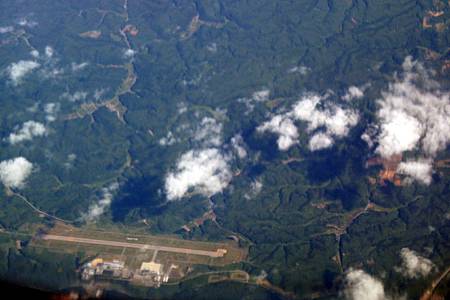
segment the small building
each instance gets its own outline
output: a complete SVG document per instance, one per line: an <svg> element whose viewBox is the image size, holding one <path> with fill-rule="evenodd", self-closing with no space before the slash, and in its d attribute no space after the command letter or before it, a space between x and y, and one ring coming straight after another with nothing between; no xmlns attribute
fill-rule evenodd
<svg viewBox="0 0 450 300"><path fill-rule="evenodd" d="M103 264L103 259L101 258L96 258L94 259L90 262L90 263L93 268L96 268L99 264Z"/></svg>
<svg viewBox="0 0 450 300"><path fill-rule="evenodd" d="M163 265L158 263L152 262L143 262L140 269L141 273L145 273L146 272L155 274L159 275L162 274L163 270Z"/></svg>
<svg viewBox="0 0 450 300"><path fill-rule="evenodd" d="M217 250L217 254L221 257L225 256L227 253L227 249L220 248L218 249Z"/></svg>

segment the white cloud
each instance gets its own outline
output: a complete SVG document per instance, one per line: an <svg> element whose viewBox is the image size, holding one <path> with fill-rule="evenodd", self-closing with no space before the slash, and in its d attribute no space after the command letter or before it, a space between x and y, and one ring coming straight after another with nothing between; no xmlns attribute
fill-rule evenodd
<svg viewBox="0 0 450 300"><path fill-rule="evenodd" d="M427 156L433 157L440 151L446 148L450 140L450 94L441 91L439 84L430 78L430 73L418 61L413 61L411 57L407 57L403 64L403 73L390 84L388 90L382 93L382 98L378 100L379 108L377 115L380 128L380 133L377 139L379 145L376 150L382 157L387 157L407 151L419 149Z"/></svg>
<svg viewBox="0 0 450 300"><path fill-rule="evenodd" d="M264 123L257 128L257 131L262 132L268 131L274 133L278 135L277 144L279 149L283 151L287 150L294 144L298 143L298 138L299 136L297 128L294 123L292 119L287 116L283 115L275 115L271 120Z"/></svg>
<svg viewBox="0 0 450 300"><path fill-rule="evenodd" d="M46 114L46 119L48 122L52 122L56 120L57 114L59 112L60 108L60 104L58 103L46 103L44 106L44 110Z"/></svg>
<svg viewBox="0 0 450 300"><path fill-rule="evenodd" d="M430 272L436 267L430 260L419 255L414 251L407 248L402 248L400 252L400 256L402 260L401 266L398 270L405 276L409 278L415 278L424 277L430 274Z"/></svg>
<svg viewBox="0 0 450 300"><path fill-rule="evenodd" d="M53 57L54 53L54 51L52 47L50 46L46 46L45 49L45 55L48 57L46 58L50 58Z"/></svg>
<svg viewBox="0 0 450 300"><path fill-rule="evenodd" d="M13 63L9 66L7 70L10 78L15 85L18 85L24 77L35 69L40 67L40 64L34 61L26 60L22 60L16 63Z"/></svg>
<svg viewBox="0 0 450 300"><path fill-rule="evenodd" d="M181 102L177 104L177 113L180 115L186 112L187 112L188 108L187 104L183 102Z"/></svg>
<svg viewBox="0 0 450 300"><path fill-rule="evenodd" d="M69 169L73 167L73 164L77 157L77 155L73 153L69 153L67 157L67 161L64 163L64 167L67 169Z"/></svg>
<svg viewBox="0 0 450 300"><path fill-rule="evenodd" d="M216 43L212 42L214 43L212 43L208 45L207 45L206 49L211 52L214 53L216 53L218 48Z"/></svg>
<svg viewBox="0 0 450 300"><path fill-rule="evenodd" d="M428 159L421 159L416 161L411 161L401 162L397 168L397 172L404 175L428 185L432 182L432 173L433 169L432 164L432 160Z"/></svg>
<svg viewBox="0 0 450 300"><path fill-rule="evenodd" d="M135 56L136 52L135 50L131 49L126 49L124 52L124 57L127 58L133 58Z"/></svg>
<svg viewBox="0 0 450 300"><path fill-rule="evenodd" d="M169 131L166 136L167 137L164 137L159 140L159 144L162 146L170 146L174 144L178 141L173 135L172 131Z"/></svg>
<svg viewBox="0 0 450 300"><path fill-rule="evenodd" d="M208 197L216 193L220 192L227 187L232 178L232 173L228 164L229 158L221 153L219 149L213 148L198 150L191 150L183 154L178 161L175 170L167 174L165 182L165 189L168 200L176 200L181 198L191 191L201 194Z"/></svg>
<svg viewBox="0 0 450 300"><path fill-rule="evenodd" d="M237 134L231 138L230 142L233 149L239 158L242 159L246 157L247 156L247 152L245 148L245 143L242 136L239 134Z"/></svg>
<svg viewBox="0 0 450 300"><path fill-rule="evenodd" d="M334 104L326 105L323 110L318 108L326 98L315 94L310 94L305 96L302 100L296 103L293 108L292 115L295 119L308 122L308 131L313 131L321 127L325 127L325 131L329 134L339 137L343 137L347 135L351 127L355 126L357 123L359 118L357 113L350 109L344 109Z"/></svg>
<svg viewBox="0 0 450 300"><path fill-rule="evenodd" d="M215 119L208 117L204 117L201 121L194 135L194 140L201 143L204 147L215 146L220 146L222 143L222 124L217 122Z"/></svg>
<svg viewBox="0 0 450 300"><path fill-rule="evenodd" d="M425 130L424 124L417 119L400 110L392 110L392 112L389 107L379 111L378 116L386 121L381 124L381 132L378 138L379 145L377 151L380 155L387 158L405 151L412 150L415 148Z"/></svg>
<svg viewBox="0 0 450 300"><path fill-rule="evenodd" d="M34 27L38 25L38 23L34 21L29 20L26 18L22 18L16 23L19 25L25 27Z"/></svg>
<svg viewBox="0 0 450 300"><path fill-rule="evenodd" d="M247 109L245 113L246 114L247 114L251 113L254 109L256 104L259 103L264 102L269 100L270 94L270 90L266 88L261 89L261 90L253 92L252 96L248 98L249 97L240 98L236 100L240 103L244 103Z"/></svg>
<svg viewBox="0 0 450 300"><path fill-rule="evenodd" d="M85 100L88 94L87 92L81 91L77 91L73 94L71 94L67 92L63 93L61 96L62 99L65 99L69 101L74 102L81 100Z"/></svg>
<svg viewBox="0 0 450 300"><path fill-rule="evenodd" d="M262 182L261 181L257 179L257 180L252 181L250 185L250 189L248 192L244 194L245 199L249 200L256 197L262 190L263 186Z"/></svg>
<svg viewBox="0 0 450 300"><path fill-rule="evenodd" d="M12 26L3 26L5 27L0 27L0 34L10 33L10 32L14 31L14 27Z"/></svg>
<svg viewBox="0 0 450 300"><path fill-rule="evenodd" d="M323 149L328 148L333 144L333 140L329 135L325 133L320 132L315 134L310 138L308 146L311 151L315 151Z"/></svg>
<svg viewBox="0 0 450 300"><path fill-rule="evenodd" d="M288 73L298 73L302 75L307 75L308 73L311 69L305 66L297 66L290 68L288 71Z"/></svg>
<svg viewBox="0 0 450 300"><path fill-rule="evenodd" d="M96 89L93 96L96 101L97 99L97 101L101 99L107 91L109 89L101 88L100 89Z"/></svg>
<svg viewBox="0 0 450 300"><path fill-rule="evenodd" d="M28 176L31 174L33 166L28 160L23 157L18 157L0 162L0 181L6 186L12 188L21 188L23 187Z"/></svg>
<svg viewBox="0 0 450 300"><path fill-rule="evenodd" d="M346 101L350 101L354 99L358 99L363 97L364 95L364 87L350 86L348 89L347 93L343 96L342 95L342 99Z"/></svg>
<svg viewBox="0 0 450 300"><path fill-rule="evenodd" d="M270 90L268 89L264 89L257 91L252 94L252 99L257 102L263 102L269 100L270 92Z"/></svg>
<svg viewBox="0 0 450 300"><path fill-rule="evenodd" d="M9 135L8 140L11 144L14 144L33 139L33 137L42 136L46 135L47 134L47 130L44 124L38 122L32 121L28 121L24 123L23 123L21 128L17 130Z"/></svg>
<svg viewBox="0 0 450 300"><path fill-rule="evenodd" d="M355 126L359 119L358 113L351 109L345 109L334 104L327 105L321 102L328 96L323 97L316 94L307 94L294 104L291 111L283 114L277 115L257 128L258 131L262 132L267 131L279 134L278 143L279 150L286 150L298 142L298 130L293 121L303 121L307 123L307 131L311 132L320 131L315 133L310 141L310 150L312 151L329 147L334 143L334 138L346 137L351 127ZM323 108L318 107L323 106Z"/></svg>
<svg viewBox="0 0 450 300"><path fill-rule="evenodd" d="M99 217L109 208L114 197L114 193L119 189L119 184L117 183L113 183L106 187L101 190L101 196L98 202L91 204L87 213L83 214L82 218L86 221L90 222L94 221Z"/></svg>
<svg viewBox="0 0 450 300"><path fill-rule="evenodd" d="M90 64L86 62L83 62L78 64L76 63L72 63L71 66L72 71L75 72L81 70L85 68Z"/></svg>
<svg viewBox="0 0 450 300"><path fill-rule="evenodd" d="M35 49L31 51L30 54L32 56L35 58L38 58L39 56L39 51Z"/></svg>
<svg viewBox="0 0 450 300"><path fill-rule="evenodd" d="M349 300L383 300L390 299L385 295L384 287L381 281L375 278L361 270L350 269L346 275L345 280L346 284L344 292L345 298Z"/></svg>
<svg viewBox="0 0 450 300"><path fill-rule="evenodd" d="M433 73L425 68L422 64L408 56L402 65L403 71L400 75L396 75L394 81L389 84L387 91L382 92L382 97L378 100L377 123L369 125L376 129L367 132L361 137L370 144L378 144L375 150L381 157L386 158L409 151L419 151L424 158L416 162L412 161L401 163L397 171L423 183L427 184L431 183L432 162L437 153L445 149L450 142L450 93L442 91L440 84L432 79Z"/></svg>

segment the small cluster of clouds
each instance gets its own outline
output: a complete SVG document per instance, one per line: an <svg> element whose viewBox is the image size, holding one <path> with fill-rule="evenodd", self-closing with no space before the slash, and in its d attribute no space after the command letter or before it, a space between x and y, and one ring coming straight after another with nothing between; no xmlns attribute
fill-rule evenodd
<svg viewBox="0 0 450 300"><path fill-rule="evenodd" d="M181 155L177 162L175 168L166 174L165 183L165 188L166 196L169 201L177 200L191 193L200 194L209 197L222 191L228 186L233 176L230 165L233 156L231 152L224 150L223 144L222 133L223 125L213 118L207 117L203 117L200 121L195 131L191 134L194 145L194 149L188 151ZM160 144L166 144L175 143L174 138L170 131L166 139L160 140ZM234 143L239 143L236 139Z"/></svg>
<svg viewBox="0 0 450 300"><path fill-rule="evenodd" d="M307 75L311 70L311 69L305 66L301 65L299 66L295 66L289 69L288 72L289 73L298 73L304 76L305 75Z"/></svg>
<svg viewBox="0 0 450 300"><path fill-rule="evenodd" d="M179 140L173 135L172 131L169 131L166 136L161 138L158 142L161 146L170 146L176 143Z"/></svg>
<svg viewBox="0 0 450 300"><path fill-rule="evenodd" d="M350 101L355 99L359 99L363 97L365 90L370 86L367 84L360 87L356 86L350 86L347 91L347 92L340 98L346 101Z"/></svg>
<svg viewBox="0 0 450 300"><path fill-rule="evenodd" d="M423 157L416 161L409 161L401 164L399 171L428 185L431 181L433 159L439 151L445 150L450 141L450 93L442 91L439 84L431 78L432 74L422 64L408 56L402 65L403 71L389 86L387 91L382 92L382 97L378 100L377 123L371 125L371 132L364 135L363 139L367 141L369 145L377 145L375 152L386 158L409 151L419 150Z"/></svg>
<svg viewBox="0 0 450 300"><path fill-rule="evenodd" d="M22 81L23 78L34 70L40 67L41 66L38 62L30 60L22 60L15 63L12 63L7 69L8 74L9 72L9 77L14 85L19 85Z"/></svg>
<svg viewBox="0 0 450 300"><path fill-rule="evenodd" d="M0 180L6 187L19 189L24 187L26 179L28 178L31 173L33 168L33 164L23 157L17 157L12 159L11 159L0 162Z"/></svg>
<svg viewBox="0 0 450 300"><path fill-rule="evenodd" d="M44 106L44 111L46 114L46 116L45 117L48 122L53 122L56 120L58 112L59 112L60 108L60 104L59 103L49 102L51 103L46 103Z"/></svg>
<svg viewBox="0 0 450 300"><path fill-rule="evenodd" d="M230 143L233 150L240 159L243 159L248 156L247 155L246 145L243 138L240 134L236 134L231 138Z"/></svg>
<svg viewBox="0 0 450 300"><path fill-rule="evenodd" d="M328 98L328 95L322 96L310 93L303 96L298 102L294 104L291 110L285 113L276 115L258 127L256 131L263 132L271 132L278 135L277 145L280 150L285 151L298 142L299 135L297 126L295 125L295 121L303 121L307 123L307 131L312 134L308 145L310 150L314 151L331 147L334 143L335 139L344 137L348 134L350 129L357 124L359 117L358 113L352 109L346 109L334 104L327 104L322 102Z"/></svg>
<svg viewBox="0 0 450 300"><path fill-rule="evenodd" d="M32 21L26 18L22 18L14 22L18 25L22 27L30 27L28 28L34 27L38 25L38 23L34 21ZM11 25L6 25L8 26L0 26L0 34L2 34L14 32L15 28Z"/></svg>
<svg viewBox="0 0 450 300"><path fill-rule="evenodd" d="M354 269L350 268L345 277L345 286L343 291L346 299L351 300L361 300L359 299L374 300L405 299L405 297L393 297L386 294L383 284L380 280L359 269ZM401 273L405 277L412 279L428 276L436 267L430 260L419 255L414 251L407 248L402 248L400 252L400 257L402 261L400 267L396 267L394 270Z"/></svg>
<svg viewBox="0 0 450 300"><path fill-rule="evenodd" d="M4 26L0 27L0 34L2 34L9 33L14 31L14 27L12 26Z"/></svg>
<svg viewBox="0 0 450 300"><path fill-rule="evenodd" d="M363 299L368 300L385 300L390 298L385 294L383 283L378 279L368 274L362 270L356 269L350 269L347 273L345 279L345 284L344 295L346 299L351 300L359 300Z"/></svg>
<svg viewBox="0 0 450 300"><path fill-rule="evenodd" d="M23 27L27 27L31 28L37 26L38 24L37 22L29 19L25 17L21 18L17 21L17 24Z"/></svg>
<svg viewBox="0 0 450 300"><path fill-rule="evenodd" d="M8 66L7 70L9 77L13 84L17 86L22 82L23 78L37 69L44 65L48 65L50 61L54 54L54 50L51 46L46 46L44 51L45 55L44 60L40 62L37 61L40 57L39 51L35 49L30 52L30 55L36 60L21 60L17 62L12 63ZM44 76L49 77L60 74L62 70L54 69L50 70L42 70Z"/></svg>
<svg viewBox="0 0 450 300"><path fill-rule="evenodd" d="M237 102L245 104L245 105L247 109L245 113L247 115L251 113L254 109L256 104L264 102L269 100L270 94L270 90L266 88L262 89L254 92L251 96L252 97L246 97L237 99Z"/></svg>
<svg viewBox="0 0 450 300"><path fill-rule="evenodd" d="M417 278L424 277L428 276L435 267L435 265L428 259L417 254L418 253L408 248L402 248L400 252L400 256L402 260L401 267L395 269L399 272L402 273L405 277L410 278Z"/></svg>
<svg viewBox="0 0 450 300"><path fill-rule="evenodd" d="M77 155L73 153L69 153L67 157L67 161L65 162L64 163L64 167L67 169L71 169L73 167L73 163L74 163L77 157Z"/></svg>
<svg viewBox="0 0 450 300"><path fill-rule="evenodd" d="M57 66L59 59L55 57L55 50L50 46L46 46L44 49L44 55L41 55L38 50L34 49L29 53L33 59L27 59L12 63L5 69L12 83L16 86L22 83L25 76L29 75L34 71L39 69L39 74L44 78L56 78L61 75L65 73L64 69ZM73 62L71 65L72 72L76 72L83 69L88 66L88 62L83 62L78 64Z"/></svg>
<svg viewBox="0 0 450 300"><path fill-rule="evenodd" d="M222 132L223 126L216 119L209 117L203 117L197 125L193 126L190 124L184 124L176 129L175 133L169 130L167 134L158 141L161 146L170 146L182 140L182 137L176 137L175 134L180 134L182 133L184 137L189 137L196 145L204 148L209 147L219 147L222 143Z"/></svg>
<svg viewBox="0 0 450 300"><path fill-rule="evenodd" d="M208 147L212 146L219 147L222 143L222 124L217 121L216 119L208 117L204 117L201 121L195 133L194 132L193 140L199 143L204 146Z"/></svg>
<svg viewBox="0 0 450 300"><path fill-rule="evenodd" d="M47 134L47 129L44 124L34 121L30 120L22 124L21 128L16 128L16 131L10 134L7 139L8 140L10 144L16 144L24 141L28 141L33 139L34 137L38 137L43 136Z"/></svg>
<svg viewBox="0 0 450 300"><path fill-rule="evenodd" d="M63 93L60 97L62 99L63 99L67 100L71 102L75 102L86 99L88 95L88 93L84 91L76 91L75 93L71 94L67 92Z"/></svg>
<svg viewBox="0 0 450 300"><path fill-rule="evenodd" d="M115 182L101 190L101 194L100 198L97 202L90 205L88 212L83 214L82 217L83 221L92 222L99 218L110 206L114 198L114 194L116 193L119 188L119 183Z"/></svg>

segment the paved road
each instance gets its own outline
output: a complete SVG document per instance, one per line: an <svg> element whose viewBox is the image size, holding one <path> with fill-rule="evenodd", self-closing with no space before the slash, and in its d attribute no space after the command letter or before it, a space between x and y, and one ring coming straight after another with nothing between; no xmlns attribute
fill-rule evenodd
<svg viewBox="0 0 450 300"><path fill-rule="evenodd" d="M114 247L118 247L133 248L145 250L152 250L178 253L195 255L208 256L214 258L224 257L224 252L218 250L214 251L199 250L195 249L173 247L134 243L123 242L107 240L101 240L85 238L77 237L64 236L54 235L43 235L41 238L44 240L54 240L68 242L87 244L100 245L110 246Z"/></svg>

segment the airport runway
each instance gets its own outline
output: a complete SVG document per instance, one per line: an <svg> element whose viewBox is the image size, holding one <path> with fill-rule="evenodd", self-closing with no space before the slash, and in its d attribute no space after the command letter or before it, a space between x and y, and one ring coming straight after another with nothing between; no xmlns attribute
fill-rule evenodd
<svg viewBox="0 0 450 300"><path fill-rule="evenodd" d="M114 247L131 248L146 250L153 250L185 254L207 256L215 258L223 257L225 253L219 250L213 251L200 250L194 249L163 246L158 246L146 244L132 243L115 241L105 240L91 239L87 238L64 236L54 235L48 234L50 235L43 235L41 238L44 240L52 240L68 242L77 243L110 246Z"/></svg>

